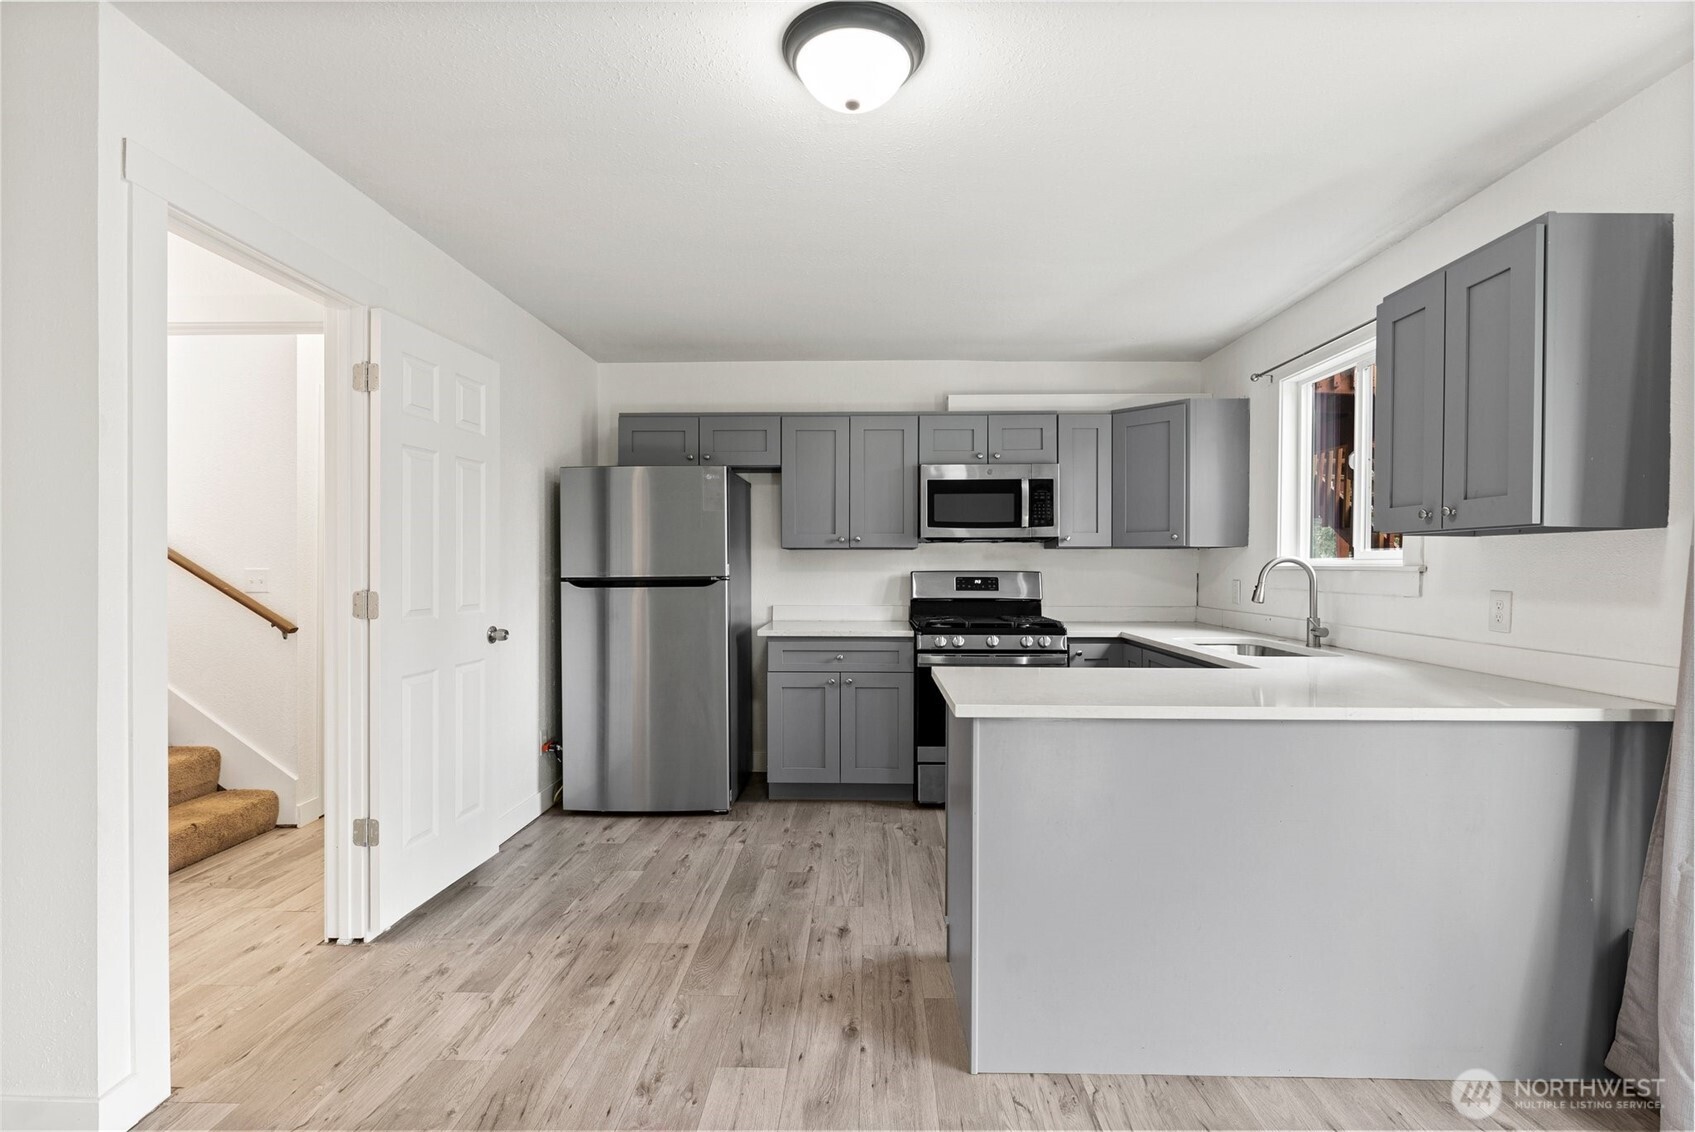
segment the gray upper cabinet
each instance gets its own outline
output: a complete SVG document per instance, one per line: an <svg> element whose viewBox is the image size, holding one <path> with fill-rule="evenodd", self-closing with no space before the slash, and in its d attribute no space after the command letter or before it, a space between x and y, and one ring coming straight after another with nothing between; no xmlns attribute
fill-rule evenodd
<svg viewBox="0 0 1695 1132"><path fill-rule="evenodd" d="M701 416L698 428L700 461L740 469L778 469L781 465L781 448L782 418L776 415L751 416Z"/></svg>
<svg viewBox="0 0 1695 1132"><path fill-rule="evenodd" d="M1062 414L1057 417L1059 480L1059 549L1112 546L1112 416L1103 414Z"/></svg>
<svg viewBox="0 0 1695 1132"><path fill-rule="evenodd" d="M845 548L849 545L850 461L850 418L846 416L786 416L782 418L781 546L791 549Z"/></svg>
<svg viewBox="0 0 1695 1132"><path fill-rule="evenodd" d="M1248 402L1244 399L1194 399L1122 410L1113 414L1112 545L1119 547L1218 547L1247 545Z"/></svg>
<svg viewBox="0 0 1695 1132"><path fill-rule="evenodd" d="M913 696L915 679L911 672L899 673L844 673L840 690L840 781L846 783L907 784L914 782Z"/></svg>
<svg viewBox="0 0 1695 1132"><path fill-rule="evenodd" d="M1055 414L993 414L988 417L989 462L1040 464L1052 464L1058 461L1057 418Z"/></svg>
<svg viewBox="0 0 1695 1132"><path fill-rule="evenodd" d="M985 415L959 414L927 414L919 417L920 437L920 464L937 464L987 462L989 447L989 418Z"/></svg>
<svg viewBox="0 0 1695 1132"><path fill-rule="evenodd" d="M768 673L767 694L767 725L768 779L782 782L839 782L841 768L840 675L835 673L804 673L773 671Z"/></svg>
<svg viewBox="0 0 1695 1132"><path fill-rule="evenodd" d="M1664 526L1669 492L1671 216L1659 214L1570 214L1550 212L1386 299L1379 309L1379 400L1376 412L1376 529L1411 534L1471 534Z"/></svg>
<svg viewBox="0 0 1695 1132"><path fill-rule="evenodd" d="M679 465L696 463L698 454L698 417L636 414L620 415L618 456L620 465Z"/></svg>
<svg viewBox="0 0 1695 1132"><path fill-rule="evenodd" d="M915 548L919 541L918 498L918 418L914 416L876 416L852 416L850 426L850 548Z"/></svg>
<svg viewBox="0 0 1695 1132"><path fill-rule="evenodd" d="M1408 532L1434 530L1439 524L1443 434L1442 372L1444 363L1445 277L1439 271L1386 298L1378 309L1377 375L1374 400L1375 434L1373 484L1374 523L1380 530Z"/></svg>

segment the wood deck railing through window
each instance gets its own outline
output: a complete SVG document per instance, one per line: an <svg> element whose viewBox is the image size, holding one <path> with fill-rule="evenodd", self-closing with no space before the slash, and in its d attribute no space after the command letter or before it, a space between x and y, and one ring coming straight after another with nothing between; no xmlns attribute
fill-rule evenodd
<svg viewBox="0 0 1695 1132"><path fill-rule="evenodd" d="M298 626L270 608L175 550L168 548L168 560L263 619L280 631L285 639L298 630Z"/></svg>

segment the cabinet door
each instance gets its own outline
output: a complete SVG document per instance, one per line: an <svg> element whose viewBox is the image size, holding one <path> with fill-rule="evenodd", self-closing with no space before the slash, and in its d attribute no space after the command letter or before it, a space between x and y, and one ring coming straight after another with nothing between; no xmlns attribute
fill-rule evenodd
<svg viewBox="0 0 1695 1132"><path fill-rule="evenodd" d="M1442 478L1442 529L1473 529L1530 525L1540 520L1540 459L1545 225L1539 222L1520 229L1454 263L1446 271L1446 353L1444 383L1444 450Z"/></svg>
<svg viewBox="0 0 1695 1132"><path fill-rule="evenodd" d="M1110 414L1065 414L1058 417L1058 460L1061 469L1058 488L1060 501L1059 528L1059 549L1112 546L1112 419Z"/></svg>
<svg viewBox="0 0 1695 1132"><path fill-rule="evenodd" d="M989 462L1014 463L1054 463L1058 461L1057 417L1053 414L995 414L988 418Z"/></svg>
<svg viewBox="0 0 1695 1132"><path fill-rule="evenodd" d="M1377 308L1377 380L1374 398L1373 506L1372 527L1379 532L1416 534L1439 528L1443 450L1444 329L1446 317L1444 272L1436 272L1387 297Z"/></svg>
<svg viewBox="0 0 1695 1132"><path fill-rule="evenodd" d="M699 418L699 452L701 461L734 468L779 468L781 464L781 417L773 415L756 416L704 417Z"/></svg>
<svg viewBox="0 0 1695 1132"><path fill-rule="evenodd" d="M919 545L918 496L918 418L914 416L856 416L851 419L850 470L850 546L854 548L911 548Z"/></svg>
<svg viewBox="0 0 1695 1132"><path fill-rule="evenodd" d="M840 782L900 784L914 782L913 694L915 677L910 673L853 673L842 676Z"/></svg>
<svg viewBox="0 0 1695 1132"><path fill-rule="evenodd" d="M847 548L849 529L849 418L845 416L784 416L782 426L781 546L793 549Z"/></svg>
<svg viewBox="0 0 1695 1132"><path fill-rule="evenodd" d="M768 780L775 782L836 782L840 780L840 677L832 673L770 672L767 683L767 726Z"/></svg>
<svg viewBox="0 0 1695 1132"><path fill-rule="evenodd" d="M1187 453L1187 405L1180 403L1125 410L1113 414L1113 545L1119 547L1161 547L1182 546L1186 535Z"/></svg>
<svg viewBox="0 0 1695 1132"><path fill-rule="evenodd" d="M698 418L693 416L621 415L619 421L619 464L624 465L682 465L695 463L698 452Z"/></svg>
<svg viewBox="0 0 1695 1132"><path fill-rule="evenodd" d="M988 418L984 415L956 414L935 414L920 416L920 464L937 464L987 462L988 446Z"/></svg>

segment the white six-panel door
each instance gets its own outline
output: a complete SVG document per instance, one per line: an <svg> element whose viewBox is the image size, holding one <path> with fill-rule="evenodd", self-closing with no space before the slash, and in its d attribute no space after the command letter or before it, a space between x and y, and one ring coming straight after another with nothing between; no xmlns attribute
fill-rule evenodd
<svg viewBox="0 0 1695 1132"><path fill-rule="evenodd" d="M378 599L377 618L371 622L371 816L379 822L371 859L373 935L384 930L494 854L498 848L492 771L494 666L503 645L488 640L488 629L498 623L498 367L495 362L386 312L371 312L371 359L379 364L372 452L374 509L371 576Z"/></svg>

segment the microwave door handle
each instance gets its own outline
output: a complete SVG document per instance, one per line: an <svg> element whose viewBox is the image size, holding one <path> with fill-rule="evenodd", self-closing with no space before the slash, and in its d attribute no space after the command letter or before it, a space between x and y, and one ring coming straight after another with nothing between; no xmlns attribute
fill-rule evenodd
<svg viewBox="0 0 1695 1132"><path fill-rule="evenodd" d="M1030 478L1023 475L1020 479L1021 493L1021 528L1028 529L1030 525Z"/></svg>

